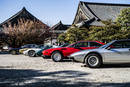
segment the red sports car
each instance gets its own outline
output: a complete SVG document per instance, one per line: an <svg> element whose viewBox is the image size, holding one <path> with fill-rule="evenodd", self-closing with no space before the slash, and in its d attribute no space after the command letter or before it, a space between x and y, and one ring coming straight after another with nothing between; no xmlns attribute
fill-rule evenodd
<svg viewBox="0 0 130 87"><path fill-rule="evenodd" d="M58 62L62 60L64 58L68 58L66 57L73 53L81 50L92 49L98 48L99 47L103 45L104 45L104 43L97 41L80 41L78 42L77 42L66 47L54 48L45 50L41 53L43 53L43 57L46 57L51 56L52 60L56 62Z"/></svg>

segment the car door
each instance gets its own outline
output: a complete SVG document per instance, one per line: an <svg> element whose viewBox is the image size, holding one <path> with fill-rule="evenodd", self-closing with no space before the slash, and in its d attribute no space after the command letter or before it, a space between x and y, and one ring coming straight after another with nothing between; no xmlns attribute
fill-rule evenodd
<svg viewBox="0 0 130 87"><path fill-rule="evenodd" d="M89 45L90 49L100 48L98 47L102 46L102 44L95 42L89 42Z"/></svg>
<svg viewBox="0 0 130 87"><path fill-rule="evenodd" d="M69 55L75 52L79 52L78 51L87 49L88 45L88 42L78 42L76 43L71 46L66 48L66 50L63 50L64 55L68 56Z"/></svg>
<svg viewBox="0 0 130 87"><path fill-rule="evenodd" d="M110 47L112 47L110 49L106 49L104 53L105 53L105 60L109 62L114 62L119 63L130 62L130 41L118 41L114 42Z"/></svg>
<svg viewBox="0 0 130 87"><path fill-rule="evenodd" d="M89 49L89 42L80 42L76 44L74 48L76 49L83 50Z"/></svg>

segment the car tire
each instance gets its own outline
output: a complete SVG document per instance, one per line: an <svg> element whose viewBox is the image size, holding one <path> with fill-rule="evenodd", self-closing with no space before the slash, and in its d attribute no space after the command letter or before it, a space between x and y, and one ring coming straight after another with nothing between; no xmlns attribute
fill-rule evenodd
<svg viewBox="0 0 130 87"><path fill-rule="evenodd" d="M98 68L102 65L102 61L101 57L97 54L92 53L94 54L89 54L86 58L86 65L91 68Z"/></svg>
<svg viewBox="0 0 130 87"><path fill-rule="evenodd" d="M51 58L54 62L58 62L62 61L63 57L63 55L58 51L56 51L52 53Z"/></svg>
<svg viewBox="0 0 130 87"><path fill-rule="evenodd" d="M29 52L28 50L28 56L33 57L37 56L36 55L36 54L34 50L30 50Z"/></svg>
<svg viewBox="0 0 130 87"><path fill-rule="evenodd" d="M18 53L14 50L13 49L10 53L13 55L16 55Z"/></svg>

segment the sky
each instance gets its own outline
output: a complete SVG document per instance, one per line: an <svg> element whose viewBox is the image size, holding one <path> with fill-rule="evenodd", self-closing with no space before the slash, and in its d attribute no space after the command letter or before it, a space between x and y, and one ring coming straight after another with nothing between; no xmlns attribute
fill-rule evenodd
<svg viewBox="0 0 130 87"><path fill-rule="evenodd" d="M24 7L26 7L27 10L36 17L43 22L49 25L50 26L52 26L56 24L60 21L64 22L62 23L65 24L72 24L73 21L77 10L78 6L80 0L5 0L0 0L0 23L1 23L15 14L19 11ZM115 3L130 4L130 0L81 0L82 1L88 2L92 2L109 3Z"/></svg>

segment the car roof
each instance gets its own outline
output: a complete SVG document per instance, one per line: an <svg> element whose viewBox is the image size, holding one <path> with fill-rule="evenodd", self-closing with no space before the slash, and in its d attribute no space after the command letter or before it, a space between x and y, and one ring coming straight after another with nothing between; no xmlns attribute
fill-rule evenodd
<svg viewBox="0 0 130 87"><path fill-rule="evenodd" d="M104 45L104 43L99 41L78 41L75 43L82 42L96 42Z"/></svg>
<svg viewBox="0 0 130 87"><path fill-rule="evenodd" d="M101 42L99 41L76 41L79 42Z"/></svg>

